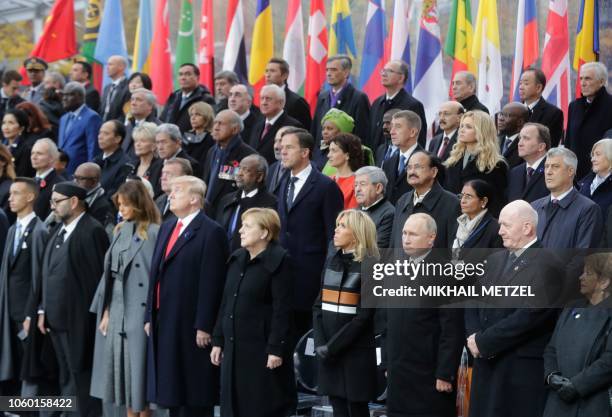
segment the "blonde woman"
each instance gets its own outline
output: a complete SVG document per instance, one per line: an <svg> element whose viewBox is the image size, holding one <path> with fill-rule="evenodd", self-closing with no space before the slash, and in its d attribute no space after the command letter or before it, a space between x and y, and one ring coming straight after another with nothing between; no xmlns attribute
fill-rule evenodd
<svg viewBox="0 0 612 417"><path fill-rule="evenodd" d="M149 181L153 187L155 196L162 195L160 183L161 172L163 165L163 161L156 156L156 151L155 136L157 127L156 123L144 122L139 126L135 127L132 133L132 137L134 145L134 152L138 160L133 165L132 175L136 175Z"/></svg>
<svg viewBox="0 0 612 417"><path fill-rule="evenodd" d="M594 144L591 153L591 163L592 167L591 172L584 177L578 184L580 193L591 199L601 207L603 214L607 213L608 209L612 204L612 139L606 138L598 141Z"/></svg>
<svg viewBox="0 0 612 417"><path fill-rule="evenodd" d="M361 264L366 258L379 258L375 225L366 213L358 210L346 210L338 214L333 242L333 253L328 256L323 275L322 290L313 308L313 324L315 339L315 350L319 360L318 392L322 395L328 395L335 415L356 417L369 416L368 402L376 398L376 359L373 324L374 309L360 308L361 294Z"/></svg>
<svg viewBox="0 0 612 417"><path fill-rule="evenodd" d="M489 206L493 215L497 216L505 203L505 191L507 183L508 166L500 152L494 121L488 114L481 111L469 111L464 114L460 123L457 142L453 147L449 157L444 164L447 168L445 179L444 188L453 193L460 193L464 184L472 179L480 179L490 184L496 192Z"/></svg>
<svg viewBox="0 0 612 417"><path fill-rule="evenodd" d="M188 112L192 129L184 133L182 146L186 153L198 161L204 167L206 157L208 150L215 144L210 133L212 128L214 117L214 109L207 103L202 101L194 103L190 106Z"/></svg>

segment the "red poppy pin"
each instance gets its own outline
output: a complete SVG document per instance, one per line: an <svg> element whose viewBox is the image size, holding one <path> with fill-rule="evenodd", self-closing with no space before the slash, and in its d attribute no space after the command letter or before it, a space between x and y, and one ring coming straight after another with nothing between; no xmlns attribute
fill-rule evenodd
<svg viewBox="0 0 612 417"><path fill-rule="evenodd" d="M46 183L45 179L41 179L40 183L40 187L41 189L45 188L47 184Z"/></svg>
<svg viewBox="0 0 612 417"><path fill-rule="evenodd" d="M237 160L233 160L235 161L232 161L232 164L234 168L238 168L239 166L239 162Z"/></svg>

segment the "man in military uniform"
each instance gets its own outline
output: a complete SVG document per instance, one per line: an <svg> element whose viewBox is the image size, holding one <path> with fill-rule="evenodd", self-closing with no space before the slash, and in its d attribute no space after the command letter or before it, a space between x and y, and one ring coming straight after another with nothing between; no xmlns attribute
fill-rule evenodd
<svg viewBox="0 0 612 417"><path fill-rule="evenodd" d="M45 76L45 72L48 68L48 64L43 59L35 57L29 57L24 62L24 66L31 84L23 93L23 98L37 104L42 100L43 90L44 89L43 80Z"/></svg>

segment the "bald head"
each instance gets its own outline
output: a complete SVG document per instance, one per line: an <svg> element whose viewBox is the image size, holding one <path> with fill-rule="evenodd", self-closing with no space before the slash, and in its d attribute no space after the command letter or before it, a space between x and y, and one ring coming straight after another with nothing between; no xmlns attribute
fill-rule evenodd
<svg viewBox="0 0 612 417"><path fill-rule="evenodd" d="M125 75L125 71L128 65L127 59L125 57L118 55L113 55L108 59L107 64L107 72L109 77L113 80L123 77Z"/></svg>
<svg viewBox="0 0 612 417"><path fill-rule="evenodd" d="M78 166L76 170L74 175L74 179L76 183L89 191L95 188L99 183L100 178L101 174L101 170L99 166L95 163L90 162L86 162Z"/></svg>
<svg viewBox="0 0 612 417"><path fill-rule="evenodd" d="M519 133L525 123L527 123L529 119L529 110L527 106L519 102L512 102L505 105L502 110L498 115L498 132L507 136L512 136Z"/></svg>
<svg viewBox="0 0 612 417"><path fill-rule="evenodd" d="M527 244L537 238L537 234L538 214L529 203L523 200L517 200L510 203L503 208L500 214L499 219L500 229L499 233L503 240L504 246L508 249L520 249L526 247Z"/></svg>

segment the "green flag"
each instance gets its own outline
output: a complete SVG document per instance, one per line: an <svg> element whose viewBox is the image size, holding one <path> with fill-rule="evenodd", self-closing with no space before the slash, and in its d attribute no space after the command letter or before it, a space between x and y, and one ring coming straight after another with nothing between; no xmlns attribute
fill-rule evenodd
<svg viewBox="0 0 612 417"><path fill-rule="evenodd" d="M180 66L186 63L190 63L195 64L195 49L194 30L193 13L192 0L182 0L180 19L177 41L175 60L175 74L178 74L178 70ZM175 79L175 87L178 87L178 81L176 76Z"/></svg>
<svg viewBox="0 0 612 417"><path fill-rule="evenodd" d="M86 58L88 62L93 63L94 61L94 54L100 26L101 14L101 9L100 0L88 0L85 26L85 32L83 36L83 41L81 47L81 54Z"/></svg>

